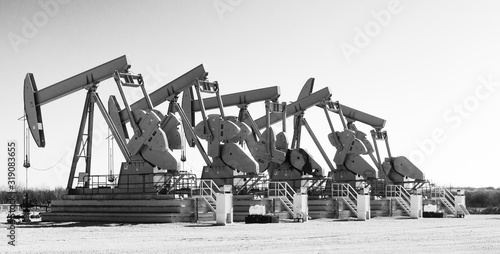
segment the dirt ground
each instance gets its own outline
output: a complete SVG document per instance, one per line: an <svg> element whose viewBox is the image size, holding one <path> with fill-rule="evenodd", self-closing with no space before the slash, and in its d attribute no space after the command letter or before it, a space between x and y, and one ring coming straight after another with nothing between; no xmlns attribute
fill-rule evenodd
<svg viewBox="0 0 500 254"><path fill-rule="evenodd" d="M283 222L276 224L252 224L236 223L225 226L214 226L210 223L139 224L56 223L38 222L30 224L16 225L16 247L8 246L6 236L0 245L0 253L223 253L348 253L391 253L500 253L500 215L472 215L463 219L455 218L431 218L419 219L393 218L374 218L368 221L337 221L330 219L312 220L305 223ZM5 219L1 227L6 231Z"/></svg>

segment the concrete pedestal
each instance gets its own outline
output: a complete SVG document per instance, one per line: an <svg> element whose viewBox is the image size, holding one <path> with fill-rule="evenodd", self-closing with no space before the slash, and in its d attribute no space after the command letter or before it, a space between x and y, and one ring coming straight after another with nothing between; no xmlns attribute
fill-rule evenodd
<svg viewBox="0 0 500 254"><path fill-rule="evenodd" d="M357 209L358 217L357 215L358 220L360 220L364 221L369 220L371 216L370 201L370 195L358 195L357 198Z"/></svg>
<svg viewBox="0 0 500 254"><path fill-rule="evenodd" d="M304 193L298 193L294 194L293 200L294 208L294 219L300 219L304 222L308 221L308 216L305 214L308 214L308 195Z"/></svg>
<svg viewBox="0 0 500 254"><path fill-rule="evenodd" d="M465 214L462 208L466 209L465 195L465 191L463 190L457 190L457 194L455 196L455 209L456 213L455 216L460 217L464 217Z"/></svg>
<svg viewBox="0 0 500 254"><path fill-rule="evenodd" d="M423 217L423 213L422 209L423 209L422 199L422 195L411 195L411 202L410 206L411 208L411 212L410 217L413 218L421 218Z"/></svg>
<svg viewBox="0 0 500 254"><path fill-rule="evenodd" d="M224 185L222 189L222 193L217 193L216 196L216 224L219 225L225 225L228 223L233 223L233 195L231 192L231 186L229 185Z"/></svg>

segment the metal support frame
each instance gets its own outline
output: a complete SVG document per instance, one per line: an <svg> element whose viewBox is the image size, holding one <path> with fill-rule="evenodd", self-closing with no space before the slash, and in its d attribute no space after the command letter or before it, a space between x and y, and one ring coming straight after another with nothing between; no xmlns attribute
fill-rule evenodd
<svg viewBox="0 0 500 254"><path fill-rule="evenodd" d="M270 100L265 100L266 116L265 115L266 121L266 128L268 131L271 127L271 117L275 113L277 112L281 114L282 127L282 131L285 132L286 130L286 123L287 109L286 102L281 103L277 102L274 102ZM271 141L273 139L271 130L267 132L266 152L267 156L271 161L273 157L273 145Z"/></svg>
<svg viewBox="0 0 500 254"><path fill-rule="evenodd" d="M294 127L294 133L292 141L291 149L295 149L300 147L300 142L302 133L301 128L302 130L302 126L305 126L309 134L313 140L313 141L320 152L322 156L328 165L331 171L335 171L335 168L331 162L316 136L307 121L304 117L304 112L301 112L300 114L296 116Z"/></svg>
<svg viewBox="0 0 500 254"><path fill-rule="evenodd" d="M325 99L324 104L324 106L325 110L333 112L338 114L339 116L344 129L344 130L348 129L348 128L345 117L343 111L343 110L339 102L338 101L332 102L334 101L326 101ZM331 121L329 117L328 119L330 124L332 129L333 129L333 124L332 126Z"/></svg>
<svg viewBox="0 0 500 254"><path fill-rule="evenodd" d="M206 112L205 103L201 95L202 92L207 93L215 93L218 107L220 111L221 117L223 118L225 117L224 112L223 105L220 93L219 86L217 81L211 82L206 81L197 79L195 83L195 88L198 100L199 107L201 112L204 124L204 132L209 135L209 142L213 141L215 137L214 133L212 133L212 129L207 117Z"/></svg>
<svg viewBox="0 0 500 254"><path fill-rule="evenodd" d="M210 82L206 80L201 80L197 78L194 83L194 85L198 100L196 101L202 116L204 127L204 133L208 135L208 143L213 142L216 137L212 131L211 125L206 114L205 101L202 97L201 93L215 93L217 104L222 118L225 118L224 111L224 107L220 93L218 81ZM193 142L200 152L207 166L212 166L213 162L212 162L192 128L195 123L191 123L188 117L183 109L177 102L177 96L171 102L172 108L177 111L180 115L185 127L186 134L186 138ZM185 91L192 94L192 91L193 90L187 90ZM194 120L194 116L190 118ZM192 98L192 95L188 96Z"/></svg>
<svg viewBox="0 0 500 254"><path fill-rule="evenodd" d="M200 82L198 79L195 84L195 88L199 103L199 104L201 111L202 117L204 124L204 130L205 134L209 135L209 140L212 141L214 137L213 133L212 133L210 124L206 115L206 113L204 103L201 95Z"/></svg>
<svg viewBox="0 0 500 254"><path fill-rule="evenodd" d="M313 140L318 149L328 165L331 171L334 171L335 169L335 168L329 159L326 153L322 147L320 143L309 125L305 118L302 118L301 121L301 125L303 125L307 128L306 129Z"/></svg>
<svg viewBox="0 0 500 254"><path fill-rule="evenodd" d="M238 115L238 120L241 122L246 123L251 126L252 132L256 136L258 140L261 140L262 138L262 133L261 133L259 128L251 116L248 110L248 105L245 105L241 107Z"/></svg>
<svg viewBox="0 0 500 254"><path fill-rule="evenodd" d="M375 150L377 155L377 159L380 165L382 164L381 157L380 159L380 154L377 142L379 140L384 140L388 154L388 157L392 159L393 158L391 152L390 147L388 141L388 136L386 131L382 131L379 129L375 129L371 131L371 133L374 145L375 145Z"/></svg>
<svg viewBox="0 0 500 254"><path fill-rule="evenodd" d="M271 131L268 131L267 133L266 152L266 156L271 159L273 155L272 153L271 140L272 140L271 133L272 135ZM269 107L270 101L268 100L265 101L266 113L266 129L269 130L270 128L270 106Z"/></svg>
<svg viewBox="0 0 500 254"><path fill-rule="evenodd" d="M327 101L323 101L323 105L324 103L325 105L323 108L324 111L329 125L330 129L332 133L335 133L335 129L332 122L330 115L329 116L328 110L326 106Z"/></svg>
<svg viewBox="0 0 500 254"><path fill-rule="evenodd" d="M385 142L389 158L393 158L391 152L389 144L387 132L385 130L383 133L385 138Z"/></svg>
<svg viewBox="0 0 500 254"><path fill-rule="evenodd" d="M301 137L302 123L301 119L303 119L304 112L302 112L302 113L296 116L294 120L294 131L292 139L291 148L291 149L295 149L300 147Z"/></svg>
<svg viewBox="0 0 500 254"><path fill-rule="evenodd" d="M130 106L127 100L123 91L123 86L134 87L140 87L143 93L148 109L153 109L153 105L149 96L145 89L143 79L141 75L135 75L127 73L121 73L115 70L114 78L123 101L125 109L128 115L131 120L130 123L136 135L140 136L142 133L140 129L137 124L136 119L135 119ZM139 82L136 85L135 81Z"/></svg>
<svg viewBox="0 0 500 254"><path fill-rule="evenodd" d="M86 160L86 168L85 172L90 175L91 171L91 163L92 147L93 131L94 103L96 103L114 137L126 161L131 161L131 156L125 142L121 137L117 129L106 110L96 91L97 87L97 84L95 84L89 88L85 102L78 134L71 167L68 182L67 189L71 189L73 185L73 181L78 161L80 157L84 157ZM87 120L88 118L87 134L84 133ZM87 136L86 142L83 142L83 136ZM81 156L81 152L86 154ZM86 184L84 187L88 187Z"/></svg>
<svg viewBox="0 0 500 254"><path fill-rule="evenodd" d="M112 120L111 117L106 110L100 98L97 93L93 93L94 101L97 105L102 115L113 135L126 161L129 162L131 159L131 155L128 149L125 141L119 133L119 132L116 126Z"/></svg>
<svg viewBox="0 0 500 254"><path fill-rule="evenodd" d="M323 102L324 106L322 107L324 111L326 117L329 124L332 135L332 137L334 140L338 150L342 150L343 149L342 144L336 134L335 129L332 122L331 118L328 112L330 111L328 108L327 103L331 101L328 101L324 100Z"/></svg>
<svg viewBox="0 0 500 254"><path fill-rule="evenodd" d="M381 168L381 164L382 164L379 150L377 142L377 139L376 134L377 136L376 130L371 130L372 139L375 147L376 157L378 162L377 165L379 167L379 171ZM384 177L387 179L387 176Z"/></svg>
<svg viewBox="0 0 500 254"><path fill-rule="evenodd" d="M67 187L68 190L72 188L74 176L75 174L77 165L80 157L83 157L79 154L86 151L86 154L84 155L86 164L85 172L90 174L91 160L91 155L88 148L92 146L92 138L93 132L91 131L93 128L93 112L94 108L93 105L94 101L92 97L98 85L94 84L88 91L84 105L83 111L78 134L77 137L77 141L74 152L70 172ZM89 133L85 134L85 126L88 118L88 132ZM82 146L83 138L86 134L87 138L83 145L83 149ZM87 183L84 187L88 187ZM85 151L85 145L87 149ZM91 153L91 147L90 150Z"/></svg>
<svg viewBox="0 0 500 254"><path fill-rule="evenodd" d="M287 107L286 102L279 103L277 102L271 102L271 106L272 113L281 113L282 115L282 132L285 132L286 134L286 123Z"/></svg>

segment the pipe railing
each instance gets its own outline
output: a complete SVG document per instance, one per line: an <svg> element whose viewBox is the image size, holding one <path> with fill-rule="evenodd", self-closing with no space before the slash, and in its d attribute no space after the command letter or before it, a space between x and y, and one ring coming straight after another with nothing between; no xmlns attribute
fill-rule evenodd
<svg viewBox="0 0 500 254"><path fill-rule="evenodd" d="M387 185L386 188L386 197L391 198L397 198L397 197L401 198L407 202L408 203L410 203L411 202L410 197L410 195L403 186L399 185Z"/></svg>
<svg viewBox="0 0 500 254"><path fill-rule="evenodd" d="M83 175L79 177L75 177L77 183L75 187L71 188L70 193L83 194L119 194L126 193L131 194L146 193L157 194L162 188L168 187L168 189L173 192L184 190L189 190L196 187L196 177L193 178L194 175L190 174L185 174L175 175L167 173L146 173L148 174L112 175ZM169 186L170 183L173 186Z"/></svg>

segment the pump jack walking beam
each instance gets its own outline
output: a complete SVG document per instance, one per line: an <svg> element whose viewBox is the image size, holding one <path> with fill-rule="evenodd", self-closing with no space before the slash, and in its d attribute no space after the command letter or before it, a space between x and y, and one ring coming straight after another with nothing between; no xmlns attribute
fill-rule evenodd
<svg viewBox="0 0 500 254"><path fill-rule="evenodd" d="M280 88L276 86L235 93L223 95L220 97L224 107L235 106L243 106L255 102L268 100L275 101L279 98L280 94ZM202 110L200 104L199 100L192 100L190 101L183 102L183 107L187 115L191 117L191 123L195 124L194 116L194 112L198 112ZM203 103L205 110L214 109L220 107L216 97L209 98L203 99Z"/></svg>
<svg viewBox="0 0 500 254"><path fill-rule="evenodd" d="M123 72L130 68L125 55L120 57L69 78L48 87L38 90L32 73L28 73L24 81L24 107L30 131L38 147L45 147L45 141L41 110L41 106L55 100L75 92L81 89L88 88L102 81L112 77L115 71Z"/></svg>
<svg viewBox="0 0 500 254"><path fill-rule="evenodd" d="M287 105L286 113L286 117L289 117L293 115L299 114L309 108L314 106L319 103L325 100L329 100L332 95L329 88L327 87L322 89L298 100L294 102ZM263 116L255 121L257 126L261 129L266 128L266 116ZM269 124L271 125L277 122L282 120L283 116L282 114L273 114L270 118Z"/></svg>
<svg viewBox="0 0 500 254"><path fill-rule="evenodd" d="M201 64L179 77L153 92L149 95L153 108L168 100L171 100L187 88L193 86L199 80L204 80L208 74L205 70L202 64ZM139 109L144 109L148 108L148 104L144 98L132 104L130 107L132 111ZM129 117L127 111L124 109L118 112L123 125L124 124L129 121Z"/></svg>
<svg viewBox="0 0 500 254"><path fill-rule="evenodd" d="M348 120L352 120L364 123L374 128L375 129L380 129L384 128L386 121L386 120L380 118L363 112L353 108L340 104L341 109L343 114Z"/></svg>

